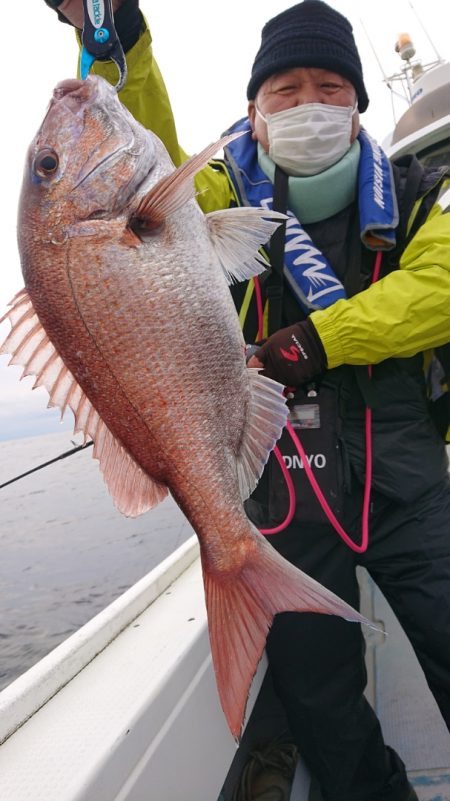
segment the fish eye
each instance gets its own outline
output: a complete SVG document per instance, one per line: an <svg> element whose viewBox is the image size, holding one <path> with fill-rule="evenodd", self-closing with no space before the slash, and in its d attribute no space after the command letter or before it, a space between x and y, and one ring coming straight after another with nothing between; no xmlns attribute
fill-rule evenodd
<svg viewBox="0 0 450 801"><path fill-rule="evenodd" d="M55 173L59 164L59 159L57 154L52 148L44 148L36 154L35 159L34 157L32 168L34 173L39 176L45 178L49 177Z"/></svg>

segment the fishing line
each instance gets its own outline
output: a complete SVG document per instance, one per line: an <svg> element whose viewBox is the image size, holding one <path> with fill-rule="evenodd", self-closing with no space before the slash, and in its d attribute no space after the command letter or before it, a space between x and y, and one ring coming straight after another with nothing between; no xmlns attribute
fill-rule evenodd
<svg viewBox="0 0 450 801"><path fill-rule="evenodd" d="M93 445L93 440L86 443L78 446L46 462L23 473L1 484L0 485L0 489L1 489L33 473L40 470L45 467L50 465L71 455L87 448Z"/></svg>

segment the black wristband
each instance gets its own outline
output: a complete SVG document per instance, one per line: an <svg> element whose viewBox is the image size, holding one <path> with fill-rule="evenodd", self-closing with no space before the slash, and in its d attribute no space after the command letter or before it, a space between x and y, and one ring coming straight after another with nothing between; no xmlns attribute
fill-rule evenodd
<svg viewBox="0 0 450 801"><path fill-rule="evenodd" d="M143 16L139 8L139 0L124 0L114 15L114 22L116 30L125 53L135 45L144 29L144 21Z"/></svg>
<svg viewBox="0 0 450 801"><path fill-rule="evenodd" d="M321 340L313 324L309 318L307 318L301 323L302 329L302 333L307 342L316 364L320 367L320 372L326 369L327 365L327 356Z"/></svg>

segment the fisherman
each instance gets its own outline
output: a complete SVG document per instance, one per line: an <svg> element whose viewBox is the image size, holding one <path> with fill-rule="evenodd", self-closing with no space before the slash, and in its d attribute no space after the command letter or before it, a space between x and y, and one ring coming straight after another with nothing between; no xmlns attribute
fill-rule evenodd
<svg viewBox="0 0 450 801"><path fill-rule="evenodd" d="M285 433L279 445L295 483L296 502L293 520L282 526L289 499L280 470L272 457L246 511L263 532L282 529L269 540L288 559L356 607L359 600L356 565L364 565L384 593L409 637L446 724L450 728L450 492L445 442L448 424L445 382L450 376L447 342L450 338L450 173L445 169L424 169L414 157L404 157L392 166L379 146L359 124L369 101L350 21L321 0L305 0L273 17L264 27L247 88L248 114L230 128L244 133L227 147L224 160L211 163L197 176L198 202L205 212L238 204L264 206L289 212L282 238L275 235L265 249L271 264L259 281L236 286L232 291L247 343L256 344L247 363L286 385L294 428L306 450L301 461L294 439ZM363 639L359 627L332 616L286 613L277 616L268 637L267 652L276 691L283 704L296 745L320 786L324 801L412 801L417 798L400 757L384 741L379 722L364 695L366 680ZM136 0L115 0L115 25L127 57L128 79L120 98L141 123L161 137L177 167L187 157L178 142L170 104L151 47L150 32ZM82 28L82 0L46 0L64 20ZM114 64L95 64L93 69L115 84L118 73ZM424 375L426 363L438 419L432 420ZM309 462L322 492L322 504L304 473Z"/></svg>

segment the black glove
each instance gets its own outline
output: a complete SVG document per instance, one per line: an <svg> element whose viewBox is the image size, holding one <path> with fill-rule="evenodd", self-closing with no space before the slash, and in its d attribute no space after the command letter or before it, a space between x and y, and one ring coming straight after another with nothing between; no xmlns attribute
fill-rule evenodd
<svg viewBox="0 0 450 801"><path fill-rule="evenodd" d="M139 38L144 28L145 23L141 12L139 8L139 0L124 0L114 14L114 25L123 49L125 53L132 48ZM45 0L46 4L56 11L61 22L72 24L58 9L63 0Z"/></svg>
<svg viewBox="0 0 450 801"><path fill-rule="evenodd" d="M321 341L311 321L307 319L282 329L271 335L265 343L254 354L264 365L263 374L289 387L296 387L307 382L321 374L327 367L326 354Z"/></svg>

